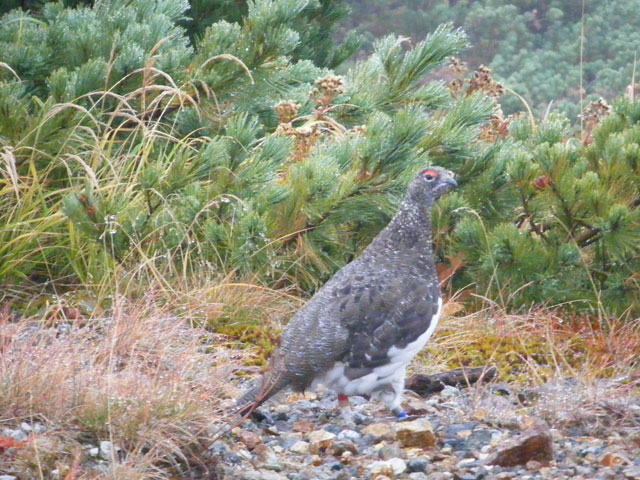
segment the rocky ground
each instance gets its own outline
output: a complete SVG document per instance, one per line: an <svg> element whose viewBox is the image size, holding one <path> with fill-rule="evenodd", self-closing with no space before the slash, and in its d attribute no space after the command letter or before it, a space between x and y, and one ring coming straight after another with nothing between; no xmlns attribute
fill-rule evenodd
<svg viewBox="0 0 640 480"><path fill-rule="evenodd" d="M403 420L395 419L381 404L351 396L351 409L338 410L336 396L330 392L282 395L262 408L253 419L244 421L229 431L229 425L221 423L214 432L204 438L217 438L199 460L207 469L187 467L174 479L241 480L386 480L576 479L580 480L615 479L640 480L640 396L629 386L598 383L589 388L575 380L567 379L515 392L509 385L498 383L462 389L449 386L439 393L423 398L410 391L406 392L404 406L409 416ZM122 449L106 440L83 446L82 470L102 474L86 477L54 470L49 478L112 478L110 464ZM0 429L0 439L24 442L32 435L46 435L48 427L38 422L30 424L24 422L16 427ZM0 480L23 480L30 478L3 471L0 447Z"/></svg>
<svg viewBox="0 0 640 480"><path fill-rule="evenodd" d="M351 397L351 412L340 412L335 395L329 392L302 395L292 394L261 409L261 420L247 420L211 445L209 453L218 460L218 478L246 480L298 480L409 479L413 480L548 479L640 479L640 399L608 409L591 402L592 411L585 411L584 398L573 395L569 382L554 386L516 394L507 385L460 390L451 386L426 400L408 391L405 408L410 417L401 421L391 417L380 404L357 397ZM562 391L560 413L581 411L582 417L564 415L561 427L538 416L540 396L554 395Z"/></svg>

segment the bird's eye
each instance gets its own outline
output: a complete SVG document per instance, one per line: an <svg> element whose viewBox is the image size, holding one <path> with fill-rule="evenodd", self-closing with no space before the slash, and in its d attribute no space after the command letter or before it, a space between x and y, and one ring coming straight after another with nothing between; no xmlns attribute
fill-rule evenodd
<svg viewBox="0 0 640 480"><path fill-rule="evenodd" d="M422 171L422 176L428 181L432 181L437 177L437 173L435 170L429 169L425 169L427 170Z"/></svg>

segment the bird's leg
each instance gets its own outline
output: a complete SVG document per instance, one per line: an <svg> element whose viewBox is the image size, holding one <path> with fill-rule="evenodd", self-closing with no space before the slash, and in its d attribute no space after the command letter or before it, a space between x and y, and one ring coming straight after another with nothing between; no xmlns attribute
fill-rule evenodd
<svg viewBox="0 0 640 480"><path fill-rule="evenodd" d="M396 417L396 418L401 419L407 418L407 414L400 405L399 407L395 407L391 410L392 412Z"/></svg>
<svg viewBox="0 0 640 480"><path fill-rule="evenodd" d="M354 425L354 416L348 396L343 394L338 394L338 405L341 417L345 425Z"/></svg>
<svg viewBox="0 0 640 480"><path fill-rule="evenodd" d="M405 383L405 374L406 370L403 369L391 382L392 392L384 392L392 395L385 395L385 402L388 406L393 414L399 419L403 419L407 417L407 415L401 405Z"/></svg>

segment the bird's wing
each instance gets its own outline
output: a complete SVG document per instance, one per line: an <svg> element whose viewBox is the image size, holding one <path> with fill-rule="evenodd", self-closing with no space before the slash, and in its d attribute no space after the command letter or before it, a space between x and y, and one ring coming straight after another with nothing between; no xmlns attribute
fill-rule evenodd
<svg viewBox="0 0 640 480"><path fill-rule="evenodd" d="M423 277L400 276L389 282L371 286L362 290L368 301L363 306L361 301L357 302L358 295L353 297L354 304L347 303L344 310L349 314L344 318L348 323L349 338L348 342L348 352L345 357L347 367L347 375L355 377L363 375L369 370L389 363L390 359L389 354L392 348L402 349L422 335L429 327L438 308L439 290L428 283Z"/></svg>
<svg viewBox="0 0 640 480"><path fill-rule="evenodd" d="M389 362L387 353L392 346L402 348L415 339L427 329L437 306L437 291L425 284L424 277L413 277L397 272L393 275L381 268L366 269L356 261L348 265L332 278L298 313L289 324L283 335L282 349L285 353L288 373L296 376L299 387L304 388L312 381L314 376L327 370L337 361L344 361L350 369L369 369Z"/></svg>

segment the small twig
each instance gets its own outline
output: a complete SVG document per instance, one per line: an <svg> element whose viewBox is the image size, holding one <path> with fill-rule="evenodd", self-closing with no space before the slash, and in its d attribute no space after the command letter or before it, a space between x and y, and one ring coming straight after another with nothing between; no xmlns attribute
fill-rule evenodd
<svg viewBox="0 0 640 480"><path fill-rule="evenodd" d="M427 396L442 391L446 386L465 387L478 382L495 378L498 374L497 368L493 366L485 366L481 367L465 367L448 371L440 374L431 375L415 374L410 377L406 383L406 388L411 390L422 396Z"/></svg>

